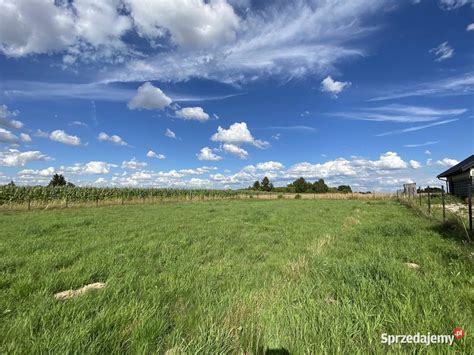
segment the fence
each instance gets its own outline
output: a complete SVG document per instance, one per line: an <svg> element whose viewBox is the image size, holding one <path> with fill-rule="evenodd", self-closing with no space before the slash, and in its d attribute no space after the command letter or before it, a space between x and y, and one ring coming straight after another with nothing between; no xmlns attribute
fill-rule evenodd
<svg viewBox="0 0 474 355"><path fill-rule="evenodd" d="M471 234L473 230L472 211L472 195L471 193L467 199L462 199L452 195L447 194L442 185L441 189L428 186L425 190L419 190L416 194L410 193L406 193L402 190L397 191L397 198L402 201L418 209L425 214L431 217L445 222L449 219L454 219L462 225L467 232L468 229Z"/></svg>

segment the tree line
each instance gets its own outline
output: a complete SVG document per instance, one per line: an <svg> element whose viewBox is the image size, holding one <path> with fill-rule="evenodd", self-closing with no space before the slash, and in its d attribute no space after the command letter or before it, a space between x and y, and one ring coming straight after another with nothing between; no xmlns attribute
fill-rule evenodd
<svg viewBox="0 0 474 355"><path fill-rule="evenodd" d="M352 191L350 185L340 185L337 187L330 187L325 183L324 179L320 179L312 183L301 177L295 180L291 183L284 187L274 187L274 186L266 175L261 181L255 181L253 185L248 188L249 190L271 192L305 193L351 193Z"/></svg>

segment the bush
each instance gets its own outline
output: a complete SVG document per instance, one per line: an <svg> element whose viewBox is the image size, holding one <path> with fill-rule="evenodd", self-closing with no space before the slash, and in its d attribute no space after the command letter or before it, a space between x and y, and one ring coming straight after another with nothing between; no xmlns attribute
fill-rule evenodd
<svg viewBox="0 0 474 355"><path fill-rule="evenodd" d="M280 194L276 197L279 199L283 199L284 198L283 194Z"/></svg>
<svg viewBox="0 0 474 355"><path fill-rule="evenodd" d="M299 194L296 194L294 198L296 199L300 199L303 197Z"/></svg>

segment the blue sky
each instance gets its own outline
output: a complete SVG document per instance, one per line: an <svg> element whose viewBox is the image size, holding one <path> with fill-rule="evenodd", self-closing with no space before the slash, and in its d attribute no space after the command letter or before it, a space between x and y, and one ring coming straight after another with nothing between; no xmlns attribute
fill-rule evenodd
<svg viewBox="0 0 474 355"><path fill-rule="evenodd" d="M279 187L302 175L311 181L323 177L330 185L349 184L356 190L394 191L407 181L440 186L435 176L474 152L474 2L469 0L373 1L313 1L180 0L172 1L112 0L94 1L0 0L0 184L13 180L18 184L46 184L53 173L61 173L78 185L230 188L245 187L266 175Z"/></svg>

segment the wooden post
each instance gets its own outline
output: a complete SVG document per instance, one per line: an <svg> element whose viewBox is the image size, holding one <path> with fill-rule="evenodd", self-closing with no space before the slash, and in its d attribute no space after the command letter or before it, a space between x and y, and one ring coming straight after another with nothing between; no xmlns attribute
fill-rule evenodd
<svg viewBox="0 0 474 355"><path fill-rule="evenodd" d="M96 207L98 207L99 203L99 198L96 198Z"/></svg>
<svg viewBox="0 0 474 355"><path fill-rule="evenodd" d="M443 221L446 221L446 217L445 204L445 193L444 186L442 186L442 200L443 216Z"/></svg>
<svg viewBox="0 0 474 355"><path fill-rule="evenodd" d="M431 216L431 197L430 188L429 186L427 187L428 191L428 212Z"/></svg>
<svg viewBox="0 0 474 355"><path fill-rule="evenodd" d="M469 229L472 233L473 228L472 217L472 192L473 184L472 169L471 171L471 175L469 178L469 189L468 194L469 202L468 200L469 206Z"/></svg>
<svg viewBox="0 0 474 355"><path fill-rule="evenodd" d="M421 208L422 205L422 194L420 190L419 197L419 202Z"/></svg>
<svg viewBox="0 0 474 355"><path fill-rule="evenodd" d="M28 211L30 211L31 207L31 198L28 198Z"/></svg>
<svg viewBox="0 0 474 355"><path fill-rule="evenodd" d="M68 199L66 196L65 201L65 207L68 208Z"/></svg>

